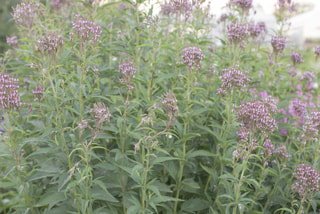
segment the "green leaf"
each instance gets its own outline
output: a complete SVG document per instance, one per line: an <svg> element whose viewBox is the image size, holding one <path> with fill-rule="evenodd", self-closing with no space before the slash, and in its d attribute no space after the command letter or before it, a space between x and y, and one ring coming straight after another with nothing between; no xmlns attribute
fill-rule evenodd
<svg viewBox="0 0 320 214"><path fill-rule="evenodd" d="M38 207L44 206L50 204L56 204L58 202L63 201L67 199L64 193L62 192L50 192L46 193L43 197L41 197L39 201L35 206Z"/></svg>
<svg viewBox="0 0 320 214"><path fill-rule="evenodd" d="M187 159L196 157L200 156L201 157L211 157L215 156L214 154L205 150L198 150L194 151L193 150L189 151L186 155L186 157Z"/></svg>
<svg viewBox="0 0 320 214"><path fill-rule="evenodd" d="M115 197L111 195L109 191L107 189L105 185L102 181L96 179L95 181L94 179L94 184L99 185L97 186L101 188L93 188L93 196L91 197L98 199L111 202L119 202Z"/></svg>
<svg viewBox="0 0 320 214"><path fill-rule="evenodd" d="M67 184L71 177L68 172L67 172L63 173L63 174L59 176L59 180L58 191L62 191L60 190Z"/></svg>
<svg viewBox="0 0 320 214"><path fill-rule="evenodd" d="M157 157L153 162L154 165L167 161L174 160L179 160L179 158L173 157Z"/></svg>
<svg viewBox="0 0 320 214"><path fill-rule="evenodd" d="M182 204L182 208L181 209L185 211L191 212L198 211L206 209L210 206L210 203L208 201L201 199L191 199L186 201Z"/></svg>
<svg viewBox="0 0 320 214"><path fill-rule="evenodd" d="M98 8L98 10L102 10L106 8L107 7L111 6L111 5L120 3L122 1L118 1L116 2L112 2L104 4Z"/></svg>
<svg viewBox="0 0 320 214"><path fill-rule="evenodd" d="M197 183L191 178L187 178L185 179L184 179L182 183L187 187L194 189L200 189L200 185Z"/></svg>

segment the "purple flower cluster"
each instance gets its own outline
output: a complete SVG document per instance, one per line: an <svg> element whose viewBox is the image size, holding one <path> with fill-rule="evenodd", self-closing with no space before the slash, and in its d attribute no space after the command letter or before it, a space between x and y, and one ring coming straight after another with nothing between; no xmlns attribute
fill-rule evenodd
<svg viewBox="0 0 320 214"><path fill-rule="evenodd" d="M319 46L315 48L315 55L317 61L318 56L319 58L320 52L320 46Z"/></svg>
<svg viewBox="0 0 320 214"><path fill-rule="evenodd" d="M222 84L221 88L218 89L218 93L219 95L232 94L234 90L239 90L243 91L247 86L248 88L248 82L249 84L250 80L248 76L248 71L244 73L241 70L237 64L236 67L232 67L231 69L223 69L223 73L220 77L221 82L222 80Z"/></svg>
<svg viewBox="0 0 320 214"><path fill-rule="evenodd" d="M290 157L290 155L288 155L287 151L286 146L287 145L283 144L281 145L277 148L275 149L273 153L274 157L280 159L282 161L288 160L286 159Z"/></svg>
<svg viewBox="0 0 320 214"><path fill-rule="evenodd" d="M276 55L280 53L281 54L282 54L286 46L286 39L285 37L277 36L273 36L271 40L271 44L273 48L273 53L277 54Z"/></svg>
<svg viewBox="0 0 320 214"><path fill-rule="evenodd" d="M270 158L275 148L275 147L272 143L270 139L268 139L264 142L263 146L265 149L266 157L269 157Z"/></svg>
<svg viewBox="0 0 320 214"><path fill-rule="evenodd" d="M266 161L265 164L268 165L268 161L266 160L271 160L270 159L274 151L275 147L272 143L270 139L266 139L263 145L263 146L265 150L265 155Z"/></svg>
<svg viewBox="0 0 320 214"><path fill-rule="evenodd" d="M229 5L234 6L238 8L242 11L246 13L248 13L250 9L251 9L253 5L252 4L252 0L230 0Z"/></svg>
<svg viewBox="0 0 320 214"><path fill-rule="evenodd" d="M36 101L40 102L41 99L44 91L45 91L45 89L38 85L36 85L35 89L33 91L34 101L38 102Z"/></svg>
<svg viewBox="0 0 320 214"><path fill-rule="evenodd" d="M316 168L314 167L310 167L309 165L301 163L293 174L293 177L298 180L297 181L292 187L293 191L298 193L301 199L307 199L306 197L310 191L311 195L318 191L319 189L319 173L318 173Z"/></svg>
<svg viewBox="0 0 320 214"><path fill-rule="evenodd" d="M18 46L18 43L17 36L14 36L10 37L6 37L7 44L15 48L19 47Z"/></svg>
<svg viewBox="0 0 320 214"><path fill-rule="evenodd" d="M244 39L247 37L248 33L248 26L244 24L232 23L227 26L228 39L231 44L239 45L237 44L243 43Z"/></svg>
<svg viewBox="0 0 320 214"><path fill-rule="evenodd" d="M50 5L56 8L60 8L64 6L65 4L69 2L69 0L51 0L50 3Z"/></svg>
<svg viewBox="0 0 320 214"><path fill-rule="evenodd" d="M188 69L201 69L201 62L204 57L204 54L202 54L201 49L196 47L188 47L183 49L182 60L182 62L186 65Z"/></svg>
<svg viewBox="0 0 320 214"><path fill-rule="evenodd" d="M266 91L263 91L259 93L259 95L264 103L265 103L266 107L270 109L268 110L274 115L278 111L277 108L277 104L279 101L279 99L277 99L268 94Z"/></svg>
<svg viewBox="0 0 320 214"><path fill-rule="evenodd" d="M20 100L20 96L18 92L19 85L18 84L18 77L14 78L13 76L9 76L8 74L0 74L0 108L5 111L13 110L14 109L19 109L19 107L23 104Z"/></svg>
<svg viewBox="0 0 320 214"><path fill-rule="evenodd" d="M241 127L238 131L237 133L240 140L241 141L245 142L248 141L248 137L249 133L248 129L245 127Z"/></svg>
<svg viewBox="0 0 320 214"><path fill-rule="evenodd" d="M313 81L316 77L315 73L310 71L305 71L301 77L300 78L301 81L306 81L308 86L312 85Z"/></svg>
<svg viewBox="0 0 320 214"><path fill-rule="evenodd" d="M121 75L121 77L123 78L119 79L120 83L125 83L127 87L128 90L132 90L133 88L130 84L131 81L133 77L136 72L136 66L135 68L133 64L129 59L128 62L123 61L123 62L119 64L119 71Z"/></svg>
<svg viewBox="0 0 320 214"><path fill-rule="evenodd" d="M260 22L256 24L254 23L252 23L249 27L249 33L252 38L255 38L259 36L259 34L260 36L262 32L266 32L266 26L264 22Z"/></svg>
<svg viewBox="0 0 320 214"><path fill-rule="evenodd" d="M127 7L128 6L124 3L123 2L119 3L118 9L122 11L126 9Z"/></svg>
<svg viewBox="0 0 320 214"><path fill-rule="evenodd" d="M237 150L234 151L232 155L233 155L233 158L239 159L240 157L243 161L245 159L259 146L255 139L254 139L250 142L240 140L237 145L238 146Z"/></svg>
<svg viewBox="0 0 320 214"><path fill-rule="evenodd" d="M173 8L171 4L164 4L162 5L161 6L161 14L163 14L165 16L170 16L173 12L174 14L174 12Z"/></svg>
<svg viewBox="0 0 320 214"><path fill-rule="evenodd" d="M64 44L64 39L63 41L62 35L58 35L58 37L56 32L49 32L48 34L43 37L39 39L38 40L36 44L36 50L42 55L48 55L53 59L54 59L58 51L62 48Z"/></svg>
<svg viewBox="0 0 320 214"><path fill-rule="evenodd" d="M161 12L163 15L170 16L171 14L175 14L178 15L183 14L185 18L186 22L189 19L192 13L193 5L189 0L170 0L169 3L162 5L161 6Z"/></svg>
<svg viewBox="0 0 320 214"><path fill-rule="evenodd" d="M218 19L217 22L220 23L225 22L228 18L230 16L224 13L222 14L221 15Z"/></svg>
<svg viewBox="0 0 320 214"><path fill-rule="evenodd" d="M301 55L298 53L294 51L291 51L291 53L290 58L293 63L293 66L297 65L295 64L299 64L303 62L304 62L304 61Z"/></svg>
<svg viewBox="0 0 320 214"><path fill-rule="evenodd" d="M294 12L296 10L296 6L295 5L292 1L293 0L278 0L278 5L280 9L280 10L284 10L285 8L289 8L288 9L290 13Z"/></svg>
<svg viewBox="0 0 320 214"><path fill-rule="evenodd" d="M169 91L168 93L163 96L165 97L163 97L161 102L164 110L171 113L172 117L177 111L178 113L178 109L177 100L175 96L172 91Z"/></svg>
<svg viewBox="0 0 320 214"><path fill-rule="evenodd" d="M33 28L32 27L35 23L38 16L39 11L40 3L32 1L24 1L19 4L13 10L13 17L17 26L23 26L29 29Z"/></svg>
<svg viewBox="0 0 320 214"><path fill-rule="evenodd" d="M104 122L108 122L107 123L110 121L111 115L109 111L108 107L104 106L106 105L102 103L95 103L94 106L94 108L89 111L91 115L95 120L96 124L96 127L100 129L102 128Z"/></svg>
<svg viewBox="0 0 320 214"><path fill-rule="evenodd" d="M297 98L293 98L289 107L289 111L291 114L292 115L297 118L304 118L304 117L307 113L307 108L306 110L307 105L306 103L302 101Z"/></svg>
<svg viewBox="0 0 320 214"><path fill-rule="evenodd" d="M276 128L277 130L277 124L270 111L269 107L266 106L264 102L258 101L250 101L252 102L248 102L245 104L241 104L237 111L238 115L238 121L241 122L243 127L249 127L250 133L253 134L257 132L259 129L263 133L267 134L268 133L272 133Z"/></svg>
<svg viewBox="0 0 320 214"><path fill-rule="evenodd" d="M74 29L79 40L83 43L83 42L96 43L102 41L100 40L101 32L102 32L101 27L97 24L93 22L91 22L87 19L86 18L81 16L82 15L75 15L73 19L73 29ZM71 32L71 37L73 37L73 32Z"/></svg>
<svg viewBox="0 0 320 214"><path fill-rule="evenodd" d="M312 112L311 116L307 117L306 121L303 126L302 138L305 145L306 141L310 140L314 142L317 141L318 134L320 129L320 111L314 111L316 112Z"/></svg>

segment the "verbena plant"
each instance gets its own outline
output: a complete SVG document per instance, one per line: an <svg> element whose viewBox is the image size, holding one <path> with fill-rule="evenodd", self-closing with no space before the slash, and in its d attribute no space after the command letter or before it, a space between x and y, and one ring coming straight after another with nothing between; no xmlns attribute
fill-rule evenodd
<svg viewBox="0 0 320 214"><path fill-rule="evenodd" d="M254 23L252 0L230 0L225 9L226 13L216 20L210 13L210 1L172 0L160 3L161 13L155 16L154 10L159 5L151 5L142 0L134 1L113 2L101 5L96 1L47 0L45 4L35 1L23 1L14 8L13 21L20 32L6 40L13 48L4 54L1 61L0 88L0 106L2 113L2 133L0 151L0 212L4 214L11 213L95 213L160 213L228 213L318 213L320 208L319 177L319 138L320 120L318 83L319 73L314 61L320 53L320 48L315 48L315 53L306 51L302 54L286 36L289 18L296 7L291 1L279 0L276 6L276 15L279 28L272 30L262 22ZM219 37L209 36L216 31L221 32Z"/></svg>

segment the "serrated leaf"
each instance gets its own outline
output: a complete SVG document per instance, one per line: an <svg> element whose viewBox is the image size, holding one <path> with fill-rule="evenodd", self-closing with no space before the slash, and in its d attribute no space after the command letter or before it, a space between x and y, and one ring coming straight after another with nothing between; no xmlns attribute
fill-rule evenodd
<svg viewBox="0 0 320 214"><path fill-rule="evenodd" d="M205 150L198 150L194 151L193 150L189 151L186 155L186 157L187 159L196 157L200 156L201 157L210 157L215 156L214 154Z"/></svg>
<svg viewBox="0 0 320 214"><path fill-rule="evenodd" d="M211 204L207 201L202 199L191 199L189 200L188 200L184 202L183 203L181 209L189 212L199 211L205 209L207 209L210 205Z"/></svg>
<svg viewBox="0 0 320 214"><path fill-rule="evenodd" d="M154 165L157 164L167 161L174 160L179 160L179 158L173 157L157 157L153 162Z"/></svg>
<svg viewBox="0 0 320 214"><path fill-rule="evenodd" d="M46 193L43 197L41 197L39 201L35 206L38 207L44 206L50 204L57 204L55 203L68 199L64 196L66 195L62 192L50 192Z"/></svg>
<svg viewBox="0 0 320 214"><path fill-rule="evenodd" d="M187 187L194 189L200 189L200 185L197 183L191 178L186 178L188 179L184 179L182 183Z"/></svg>
<svg viewBox="0 0 320 214"><path fill-rule="evenodd" d="M106 201L115 202L119 202L115 197L111 195L109 191L107 189L105 185L102 181L98 180L95 180L94 183L95 184L99 186L100 187L99 189L104 191L99 192L95 191L94 190L93 195L97 196L96 197L96 199L98 199ZM100 196L100 194L101 192L101 195ZM99 197L101 196L102 196L103 197Z"/></svg>

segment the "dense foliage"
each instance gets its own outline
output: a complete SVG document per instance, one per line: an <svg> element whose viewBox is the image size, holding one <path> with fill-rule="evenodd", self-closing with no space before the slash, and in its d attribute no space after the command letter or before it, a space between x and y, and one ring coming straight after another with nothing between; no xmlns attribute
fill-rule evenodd
<svg viewBox="0 0 320 214"><path fill-rule="evenodd" d="M318 83L319 79L319 67L314 63L320 53L320 47L313 52L302 52L287 38L288 20L295 8L294 3L288 0L279 0L276 6L278 29L271 29L262 22L255 22L252 0L230 0L222 16L215 19L210 13L210 2L192 0L172 0L160 3L161 11L157 16L154 11L155 6L143 0L114 2L101 5L95 0L51 0L43 4L38 0L23 1L13 9L13 19L19 32L6 40L13 47L4 54L1 60L0 89L0 108L3 114L0 150L0 213L45 213L115 213L167 213L234 213L318 213L320 206L319 177L319 139L320 119Z"/></svg>

